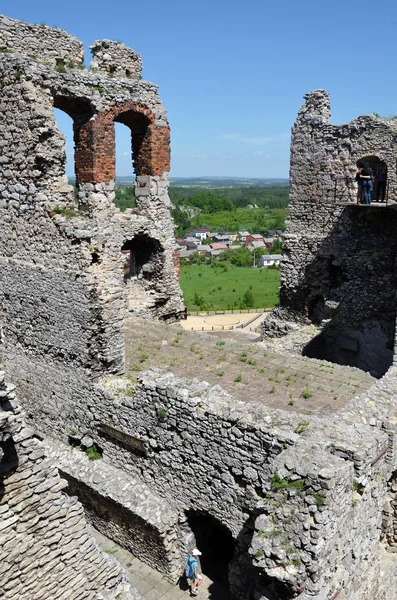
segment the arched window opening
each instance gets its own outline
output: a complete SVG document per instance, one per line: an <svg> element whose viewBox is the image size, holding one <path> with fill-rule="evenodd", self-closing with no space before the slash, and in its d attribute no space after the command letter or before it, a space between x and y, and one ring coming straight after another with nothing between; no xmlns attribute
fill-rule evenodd
<svg viewBox="0 0 397 600"><path fill-rule="evenodd" d="M126 282L130 279L139 276L149 279L161 270L162 266L161 253L163 249L158 241L143 235L139 235L125 242L121 249L124 256L124 281Z"/></svg>
<svg viewBox="0 0 397 600"><path fill-rule="evenodd" d="M80 179L85 182L84 173L87 169L87 165L91 165L93 149L90 134L90 130L86 127L93 115L93 110L89 101L83 98L73 98L54 95L53 99L54 113L56 117L60 131L66 136L66 162L64 171L69 180L73 180L77 188ZM70 120L72 118L72 128Z"/></svg>
<svg viewBox="0 0 397 600"><path fill-rule="evenodd" d="M365 168L369 168L372 174L373 178L371 186L371 200L380 203L387 202L388 198L388 168L386 162L381 160L377 155L369 155L361 158L356 163L358 169ZM364 203L363 192L363 185L358 185L358 203Z"/></svg>
<svg viewBox="0 0 397 600"><path fill-rule="evenodd" d="M216 519L207 513L199 511L191 510L186 513L189 525L194 535L197 547L202 553L200 560L202 572L213 582L210 587L211 597L227 597L229 590L229 583L228 579L229 569L229 564L234 556L235 541L229 530Z"/></svg>
<svg viewBox="0 0 397 600"><path fill-rule="evenodd" d="M65 155L64 172L69 181L72 185L75 183L74 160L74 144L73 125L73 121L68 114L54 106L54 113L59 130L65 136Z"/></svg>
<svg viewBox="0 0 397 600"><path fill-rule="evenodd" d="M131 110L121 113L115 117L115 122L125 124L131 131L131 144L133 165L134 171L136 175L152 175L151 154L149 140L149 129L150 121L148 117L142 113Z"/></svg>
<svg viewBox="0 0 397 600"><path fill-rule="evenodd" d="M131 131L123 124L115 122L116 169L115 205L123 212L127 209L136 207L136 201L134 191L134 180L132 164Z"/></svg>

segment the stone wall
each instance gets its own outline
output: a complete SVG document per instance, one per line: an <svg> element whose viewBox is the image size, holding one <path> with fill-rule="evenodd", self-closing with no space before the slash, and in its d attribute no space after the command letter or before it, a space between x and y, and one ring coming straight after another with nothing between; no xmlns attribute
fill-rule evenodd
<svg viewBox="0 0 397 600"><path fill-rule="evenodd" d="M51 457L68 483L66 493L77 496L84 506L87 517L99 531L115 541L154 568L176 581L178 579L188 543L183 524L185 520L174 502L157 493L156 489L145 484L140 478L121 470L110 464L109 460L101 459L98 451L91 458L86 448L93 448L94 441L96 448L100 449L98 439L87 436L82 437L76 430L70 430L74 433L68 436L70 446L49 438L45 440L46 453Z"/></svg>
<svg viewBox="0 0 397 600"><path fill-rule="evenodd" d="M169 127L155 84L131 79L114 79L110 76L74 69L69 65L55 69L14 51L0 54L2 76L0 98L0 125L2 141L0 172L0 326L3 330L5 364L15 363L14 355L27 353L31 359L64 360L97 373L122 371L124 358L123 317L130 312L148 318L177 319L183 303L173 257L174 237L168 194L169 144ZM121 213L114 205L115 150L114 119L123 122L131 129L133 158L137 177L136 188L137 208ZM56 125L53 105L69 114L74 122L77 193L68 184L65 175L65 142ZM135 239L152 241L158 249L156 256L147 255L139 271L125 276L125 257L120 249ZM27 25L13 22L10 30L22 46ZM69 39L56 30L51 35L60 36L55 48L64 44L66 53ZM135 252L140 259L139 244L135 244Z"/></svg>
<svg viewBox="0 0 397 600"><path fill-rule="evenodd" d="M292 131L290 209L285 238L280 297L281 307L294 316L298 315L324 327L319 334L306 349L307 355L361 368L378 376L384 375L392 362L396 313L395 278L396 247L394 233L396 217L393 199L397 199L397 183L394 165L396 151L397 125L395 121L372 116L360 117L345 125L330 125L330 108L328 96L324 91L318 90L307 95ZM369 156L375 156L388 164L389 186L389 206L356 204L357 189L354 179L358 161ZM267 334L271 328L271 320L263 326Z"/></svg>
<svg viewBox="0 0 397 600"><path fill-rule="evenodd" d="M77 38L56 27L49 27L44 24L31 24L0 15L0 53L16 53L31 57L32 59L47 63L52 66L59 66L67 64L71 67L82 67L84 56L83 45Z"/></svg>
<svg viewBox="0 0 397 600"><path fill-rule="evenodd" d="M396 374L393 370L365 394L353 401L339 414L326 420L269 410L259 404L239 402L218 388L212 388L203 382L182 380L171 374L151 370L139 375L137 388L132 379L112 378L101 382L97 399L89 399L85 388L80 390L85 401L68 413L68 420L54 428L56 436L66 441L68 431L73 431L73 444L94 444L104 452L89 476L77 465L86 458L81 449L51 453L65 473L74 478L72 486L99 524L102 510L109 509L108 494L98 481L137 480L133 488L148 487L156 506L168 505L160 509L162 528L179 529L177 514L188 516L191 511L214 518L232 534L235 544L234 558L229 568L233 598L246 599L253 595L264 600L299 598L303 600L328 598L337 593L350 600L385 598L384 561L394 564L393 554L386 551L394 541L394 473L397 467L396 428L393 418L397 399L393 390ZM146 512L141 535L150 537L150 519L157 511L146 502L131 500L129 510L139 516L142 506ZM117 542L127 544L116 518L111 518L105 529ZM170 556L181 555L182 536L179 532ZM119 503L128 506L114 484L107 484ZM156 554L148 542L149 564ZM109 476L108 468L116 469L117 475ZM199 478L200 485L192 485Z"/></svg>
<svg viewBox="0 0 397 600"><path fill-rule="evenodd" d="M0 470L0 584L1 596L5 599L31 600L38 598L50 600L54 598L65 599L80 598L96 600L103 599L138 600L138 595L130 586L125 572L113 558L101 552L88 530L81 504L61 491L68 485L60 477L53 463L46 456L43 445L25 425L11 386L5 386L4 373L0 373L0 447L1 451Z"/></svg>
<svg viewBox="0 0 397 600"><path fill-rule="evenodd" d="M98 70L121 77L128 77L137 79L141 79L142 63L141 56L120 42L108 40L97 40L90 48L92 52L93 58L90 66L91 70Z"/></svg>

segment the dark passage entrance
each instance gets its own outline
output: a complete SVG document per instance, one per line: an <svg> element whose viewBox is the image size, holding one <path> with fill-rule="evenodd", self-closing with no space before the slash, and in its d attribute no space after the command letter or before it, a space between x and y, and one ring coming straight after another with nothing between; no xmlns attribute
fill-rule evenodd
<svg viewBox="0 0 397 600"><path fill-rule="evenodd" d="M187 514L188 523L195 536L197 547L202 553L200 560L202 571L213 583L209 588L211 600L228 600L230 597L228 575L229 564L233 557L235 544L232 536L228 529L211 516L206 513L195 511L188 511Z"/></svg>
<svg viewBox="0 0 397 600"><path fill-rule="evenodd" d="M159 269L162 261L156 260L159 253L162 249L157 241L147 236L142 235L138 235L131 240L125 242L121 249L122 253L125 254L124 279L128 279L138 275L143 271L146 277Z"/></svg>

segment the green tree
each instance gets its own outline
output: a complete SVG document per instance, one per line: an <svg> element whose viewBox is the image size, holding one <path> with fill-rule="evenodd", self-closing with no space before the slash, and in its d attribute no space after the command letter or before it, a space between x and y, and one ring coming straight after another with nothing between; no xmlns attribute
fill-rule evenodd
<svg viewBox="0 0 397 600"><path fill-rule="evenodd" d="M136 199L134 193L133 188L124 186L117 186L115 190L115 203L116 207L120 209L123 213L127 208L136 208Z"/></svg>
<svg viewBox="0 0 397 600"><path fill-rule="evenodd" d="M251 289L247 289L244 294L242 298L243 303L248 307L253 307L255 302L254 296L252 291Z"/></svg>

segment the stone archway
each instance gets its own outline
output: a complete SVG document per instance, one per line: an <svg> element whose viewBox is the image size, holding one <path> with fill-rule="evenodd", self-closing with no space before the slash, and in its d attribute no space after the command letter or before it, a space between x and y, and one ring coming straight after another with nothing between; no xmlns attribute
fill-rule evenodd
<svg viewBox="0 0 397 600"><path fill-rule="evenodd" d="M213 583L210 587L211 597L218 597L224 599L228 598L229 592L229 564L233 558L235 546L235 541L230 531L215 518L206 512L193 510L186 511L188 523L194 535L197 546L202 553L200 559L202 571Z"/></svg>
<svg viewBox="0 0 397 600"><path fill-rule="evenodd" d="M128 298L129 310L142 316L147 312L154 315L157 311L157 307L156 303L158 299L159 286L162 282L164 262L164 250L159 241L144 234L139 234L130 240L126 240L121 249L124 258L123 269L123 277Z"/></svg>

